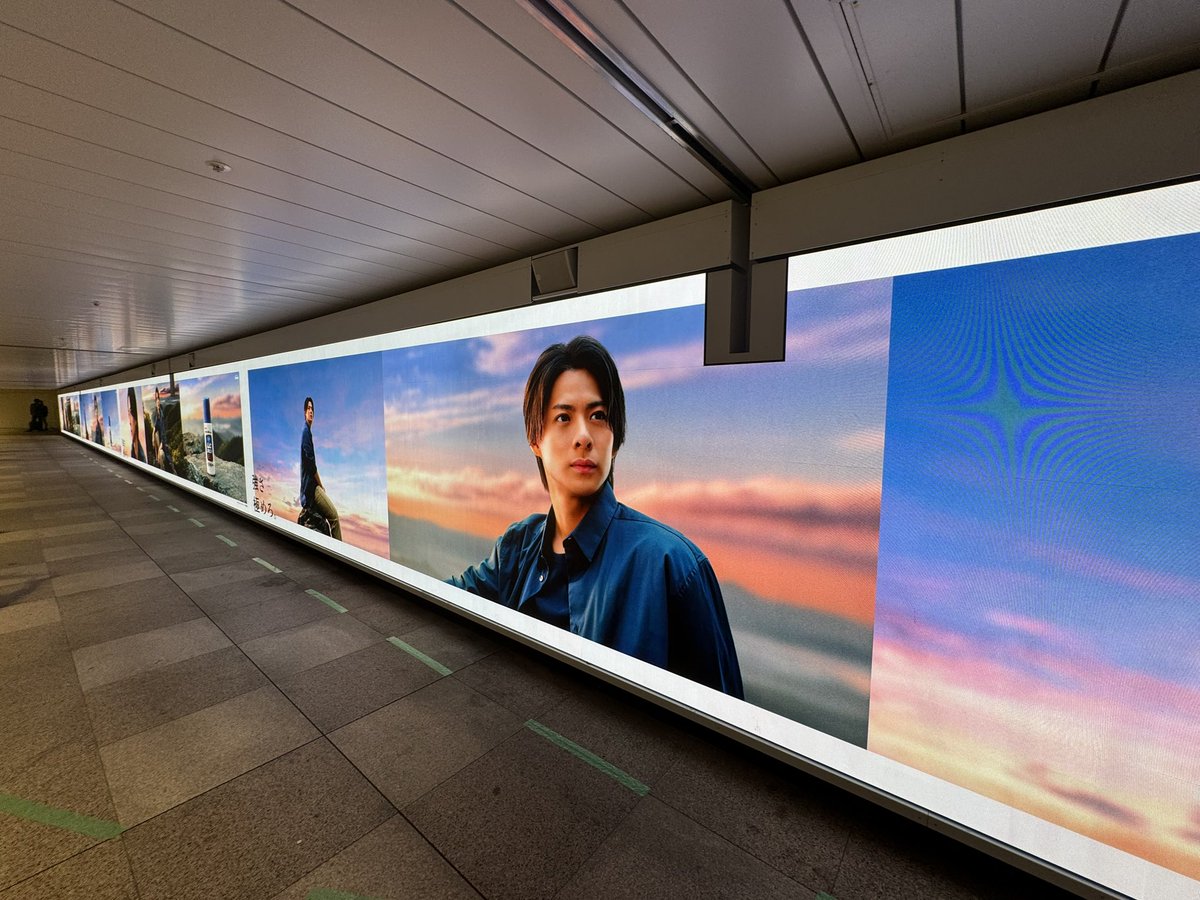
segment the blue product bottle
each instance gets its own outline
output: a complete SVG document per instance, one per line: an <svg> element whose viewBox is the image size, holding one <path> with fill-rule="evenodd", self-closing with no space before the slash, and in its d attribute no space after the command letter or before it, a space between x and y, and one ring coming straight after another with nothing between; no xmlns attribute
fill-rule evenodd
<svg viewBox="0 0 1200 900"><path fill-rule="evenodd" d="M207 473L211 476L216 474L213 431L211 421L210 398L203 398L203 421L204 443L205 460Z"/></svg>

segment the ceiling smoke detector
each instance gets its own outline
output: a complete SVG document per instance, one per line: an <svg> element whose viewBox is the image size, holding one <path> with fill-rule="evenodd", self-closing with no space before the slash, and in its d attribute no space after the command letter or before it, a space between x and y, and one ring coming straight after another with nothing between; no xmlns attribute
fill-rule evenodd
<svg viewBox="0 0 1200 900"><path fill-rule="evenodd" d="M227 173L231 170L231 166L217 159L213 159L206 161L205 165L209 167L214 173L221 174Z"/></svg>

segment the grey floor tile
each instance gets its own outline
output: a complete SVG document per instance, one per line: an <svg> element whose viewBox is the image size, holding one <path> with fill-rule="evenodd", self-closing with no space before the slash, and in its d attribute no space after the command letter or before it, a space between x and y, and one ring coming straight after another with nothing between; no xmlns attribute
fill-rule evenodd
<svg viewBox="0 0 1200 900"><path fill-rule="evenodd" d="M481 629L447 619L440 619L430 624L410 631L404 635L403 640L448 668L456 671L498 650L503 645Z"/></svg>
<svg viewBox="0 0 1200 900"><path fill-rule="evenodd" d="M32 602L56 599L53 587L49 579L6 579L0 576L0 607L12 606Z"/></svg>
<svg viewBox="0 0 1200 900"><path fill-rule="evenodd" d="M96 614L112 606L144 600L164 600L182 598L188 596L168 577L160 573L159 577L129 583L116 588L106 587L78 593L57 599L61 614L66 619L83 617Z"/></svg>
<svg viewBox="0 0 1200 900"><path fill-rule="evenodd" d="M645 797L578 872L562 888L560 896L588 900L626 896L648 898L703 900L729 897L735 885L737 896L784 900L815 894L669 807L651 797Z"/></svg>
<svg viewBox="0 0 1200 900"><path fill-rule="evenodd" d="M546 898L554 896L641 799L638 795L605 774L524 727L510 739L404 809L405 815L465 878L488 898Z"/></svg>
<svg viewBox="0 0 1200 900"><path fill-rule="evenodd" d="M417 799L521 729L523 723L509 712L471 689L448 678L444 678L332 733L329 739L399 808Z"/></svg>
<svg viewBox="0 0 1200 900"><path fill-rule="evenodd" d="M454 676L523 719L536 718L571 695L577 687L573 675L560 666L539 661L522 649L503 648L455 672Z"/></svg>
<svg viewBox="0 0 1200 900"><path fill-rule="evenodd" d="M118 840L109 840L49 868L1 893L0 900L136 900L138 894L122 843Z"/></svg>
<svg viewBox="0 0 1200 900"><path fill-rule="evenodd" d="M297 592L298 586L283 575L270 573L259 565L259 575L249 579L206 587L189 589L188 593L197 604L211 616L239 606L261 602L276 596L293 595Z"/></svg>
<svg viewBox="0 0 1200 900"><path fill-rule="evenodd" d="M830 890L848 839L848 828L842 808L846 801L845 794L812 777L789 771L764 759L759 765L746 765L740 749L728 749L691 737L680 739L680 760L653 786L654 796L797 881L815 889Z"/></svg>
<svg viewBox="0 0 1200 900"><path fill-rule="evenodd" d="M50 567L47 563L35 559L31 561L12 563L0 570L0 578L5 581L22 580L37 580L46 578L51 574Z"/></svg>
<svg viewBox="0 0 1200 900"><path fill-rule="evenodd" d="M109 518L105 518L95 521L48 526L44 526L38 529L38 536L42 539L48 539L105 533L119 533L119 526Z"/></svg>
<svg viewBox="0 0 1200 900"><path fill-rule="evenodd" d="M203 617L204 613L185 595L168 595L164 598L140 597L118 601L82 615L70 615L64 619L64 626L73 649L89 646Z"/></svg>
<svg viewBox="0 0 1200 900"><path fill-rule="evenodd" d="M73 857L98 843L98 839L59 828L7 815L0 815L0 879L0 891L34 876L48 868ZM0 894L7 899L7 892Z"/></svg>
<svg viewBox="0 0 1200 900"><path fill-rule="evenodd" d="M329 732L372 712L439 679L440 675L424 663L388 643L376 643L356 652L299 673L279 682L280 689L324 732Z"/></svg>
<svg viewBox="0 0 1200 900"><path fill-rule="evenodd" d="M29 539L0 545L0 575L2 575L8 566L25 564L44 560L42 542L38 540Z"/></svg>
<svg viewBox="0 0 1200 900"><path fill-rule="evenodd" d="M197 591L235 585L241 582L256 580L269 571L252 559L242 559L237 561L185 572L174 575L174 579L181 588L190 594Z"/></svg>
<svg viewBox="0 0 1200 900"><path fill-rule="evenodd" d="M131 539L124 535L112 535L103 540L94 540L78 541L73 539L71 543L67 543L56 546L46 546L42 547L42 553L47 562L111 553L116 551L128 549L137 549L137 544Z"/></svg>
<svg viewBox="0 0 1200 900"><path fill-rule="evenodd" d="M142 897L207 900L217 897L263 898L273 896L393 816L395 810L326 740L317 740L128 831L123 837Z"/></svg>
<svg viewBox="0 0 1200 900"><path fill-rule="evenodd" d="M42 741L34 754L0 754L0 792L31 802L108 821L114 820L115 816L96 748L89 733L75 728L73 735L61 728L51 741ZM101 839L8 814L0 815L0 890L95 845ZM0 739L0 748L13 741L9 734ZM77 720L77 713L67 712L65 717ZM8 714L4 714L0 721L10 721ZM37 724L26 721L26 726L36 728ZM24 734L23 739L27 743L30 735Z"/></svg>
<svg viewBox="0 0 1200 900"><path fill-rule="evenodd" d="M259 688L269 683L267 677L237 648L232 646L153 669L114 683L95 688L85 694L87 709L98 744L105 745Z"/></svg>
<svg viewBox="0 0 1200 900"><path fill-rule="evenodd" d="M446 616L424 604L398 594L392 598L375 601L355 607L350 614L382 634L389 636L403 636L409 632L443 620Z"/></svg>
<svg viewBox="0 0 1200 900"><path fill-rule="evenodd" d="M147 670L206 653L230 645L230 641L206 617L78 649L73 652L81 688L86 691L101 685L115 682Z"/></svg>
<svg viewBox="0 0 1200 900"><path fill-rule="evenodd" d="M853 798L849 806L855 811L846 818L854 823L836 881L830 893L840 900L924 900L931 897L947 900L1008 900L1028 897L1040 900L1068 900L1075 895L1057 888L897 815L870 806Z"/></svg>
<svg viewBox="0 0 1200 900"><path fill-rule="evenodd" d="M479 900L480 896L402 816L396 815L276 896L275 900L307 900L311 892L327 891L335 895L347 895L378 900L417 898L424 900Z"/></svg>
<svg viewBox="0 0 1200 900"><path fill-rule="evenodd" d="M269 685L115 742L100 749L119 822L126 826L137 824L285 753L318 736L316 730L274 686Z"/></svg>
<svg viewBox="0 0 1200 900"><path fill-rule="evenodd" d="M196 571L216 565L222 565L243 561L247 556L237 548L232 548L216 539L209 530L205 529L195 543L203 543L199 547L194 543L187 547L147 547L146 551L164 571L173 575Z"/></svg>
<svg viewBox="0 0 1200 900"><path fill-rule="evenodd" d="M242 649L271 679L278 680L385 640L378 633L347 615L335 615L248 641L241 645Z"/></svg>
<svg viewBox="0 0 1200 900"><path fill-rule="evenodd" d="M106 587L111 587L162 576L162 572L152 560L146 558L140 561L122 564L98 571L90 571L50 578L55 594L60 597Z"/></svg>
<svg viewBox="0 0 1200 900"><path fill-rule="evenodd" d="M120 568L135 563L153 562L148 556L135 546L105 553L76 556L55 560L47 563L48 574L54 577L111 570Z"/></svg>
<svg viewBox="0 0 1200 900"><path fill-rule="evenodd" d="M584 747L655 790L661 779L679 758L682 735L678 727L655 716L657 711L601 688L581 686L567 700L536 718L539 723Z"/></svg>
<svg viewBox="0 0 1200 900"><path fill-rule="evenodd" d="M55 623L60 621L59 609L53 598L39 601L23 603L0 607L0 635Z"/></svg>
<svg viewBox="0 0 1200 900"><path fill-rule="evenodd" d="M125 533L137 540L144 536L160 537L171 534L189 535L197 531L196 527L188 521L188 514L182 511L178 513L171 513L171 518L160 521L148 522L143 521L136 524L126 524L122 526Z"/></svg>
<svg viewBox="0 0 1200 900"><path fill-rule="evenodd" d="M274 595L268 599L244 604L218 612L210 613L212 619L236 644L289 628L339 614L329 606L295 586L291 592Z"/></svg>

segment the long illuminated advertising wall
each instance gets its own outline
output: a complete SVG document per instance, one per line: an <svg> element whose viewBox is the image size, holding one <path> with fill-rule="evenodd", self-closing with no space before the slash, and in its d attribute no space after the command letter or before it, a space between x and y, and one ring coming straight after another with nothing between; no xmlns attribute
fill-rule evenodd
<svg viewBox="0 0 1200 900"><path fill-rule="evenodd" d="M795 257L790 261L784 362L704 367L704 276L684 278L60 397L63 429L425 594L906 803L1082 877L1134 896L1196 896L1200 888L1200 310L1200 188L1189 183Z"/></svg>

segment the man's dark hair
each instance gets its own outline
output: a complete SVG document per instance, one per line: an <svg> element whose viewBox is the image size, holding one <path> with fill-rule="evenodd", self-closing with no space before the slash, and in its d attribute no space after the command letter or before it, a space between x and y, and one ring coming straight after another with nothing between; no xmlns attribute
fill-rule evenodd
<svg viewBox="0 0 1200 900"><path fill-rule="evenodd" d="M310 405L312 406L315 414L315 406L312 396L307 396L304 401L304 411L306 412Z"/></svg>
<svg viewBox="0 0 1200 900"><path fill-rule="evenodd" d="M564 371L583 370L589 373L597 383L601 397L607 408L607 421L613 435L613 455L622 445L625 437L626 419L625 401L618 371L611 356L603 345L590 336L577 336L566 344L559 343L549 346L542 352L531 371L525 388L523 408L528 443L532 445L540 443L554 385ZM543 486L549 488L542 459L538 456L537 463ZM610 467L608 483L613 485L613 471Z"/></svg>

